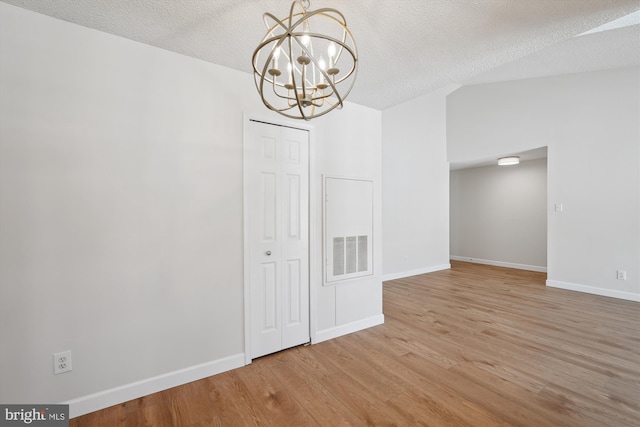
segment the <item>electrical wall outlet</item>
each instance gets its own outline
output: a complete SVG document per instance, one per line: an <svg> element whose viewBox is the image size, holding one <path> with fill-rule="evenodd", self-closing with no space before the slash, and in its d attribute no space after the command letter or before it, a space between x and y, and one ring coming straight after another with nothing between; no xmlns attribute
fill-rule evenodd
<svg viewBox="0 0 640 427"><path fill-rule="evenodd" d="M70 371L72 370L72 361L71 350L53 354L54 370L54 375L55 375Z"/></svg>
<svg viewBox="0 0 640 427"><path fill-rule="evenodd" d="M617 279L620 280L627 280L627 272L622 270L617 270Z"/></svg>

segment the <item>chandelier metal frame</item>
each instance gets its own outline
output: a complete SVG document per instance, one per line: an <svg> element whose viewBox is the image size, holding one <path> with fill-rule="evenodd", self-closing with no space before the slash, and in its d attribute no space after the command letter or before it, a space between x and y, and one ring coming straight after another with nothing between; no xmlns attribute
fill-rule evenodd
<svg viewBox="0 0 640 427"><path fill-rule="evenodd" d="M263 18L267 29L266 35L253 53L252 62L256 87L265 105L270 109L290 118L307 120L324 115L336 108L342 108L344 101L353 88L357 74L358 60L357 47L342 12L331 8L323 8L312 11L307 10L310 1L296 1L291 4L289 16L280 20L270 13L265 13ZM310 29L314 26L320 27L327 32L314 32ZM284 58L286 66L282 71L279 66L280 58ZM324 59L323 47L326 47L327 63Z"/></svg>

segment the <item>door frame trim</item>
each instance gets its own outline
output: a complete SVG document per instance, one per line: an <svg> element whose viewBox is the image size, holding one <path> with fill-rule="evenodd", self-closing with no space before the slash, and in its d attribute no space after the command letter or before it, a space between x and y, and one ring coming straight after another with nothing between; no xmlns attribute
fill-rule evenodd
<svg viewBox="0 0 640 427"><path fill-rule="evenodd" d="M311 343L316 342L317 296L316 292L321 265L318 260L319 225L318 218L319 207L320 181L317 174L316 158L315 129L312 125L283 118L277 118L250 113L243 113L242 159L243 201L243 278L244 312L244 353L245 365L251 364L251 294L250 253L249 249L250 239L248 226L249 222L248 200L246 157L250 122L254 121L272 125L288 127L308 131L309 139L309 248L308 254L309 258L309 332Z"/></svg>

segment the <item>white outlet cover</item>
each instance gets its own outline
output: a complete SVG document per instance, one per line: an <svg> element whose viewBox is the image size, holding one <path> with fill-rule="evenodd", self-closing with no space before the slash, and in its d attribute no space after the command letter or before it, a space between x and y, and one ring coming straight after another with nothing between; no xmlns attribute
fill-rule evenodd
<svg viewBox="0 0 640 427"><path fill-rule="evenodd" d="M72 363L71 350L57 353L53 353L54 375L64 373L72 370Z"/></svg>

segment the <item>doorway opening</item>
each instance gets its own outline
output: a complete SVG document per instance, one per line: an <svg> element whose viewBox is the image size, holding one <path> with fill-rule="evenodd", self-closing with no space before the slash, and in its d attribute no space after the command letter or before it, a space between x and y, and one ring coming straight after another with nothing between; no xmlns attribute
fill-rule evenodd
<svg viewBox="0 0 640 427"><path fill-rule="evenodd" d="M450 235L451 261L464 261L541 272L547 272L547 146L537 149L508 155L520 155L520 164L509 166L498 166L497 160L499 156L475 162L455 163L451 165L450 180Z"/></svg>

